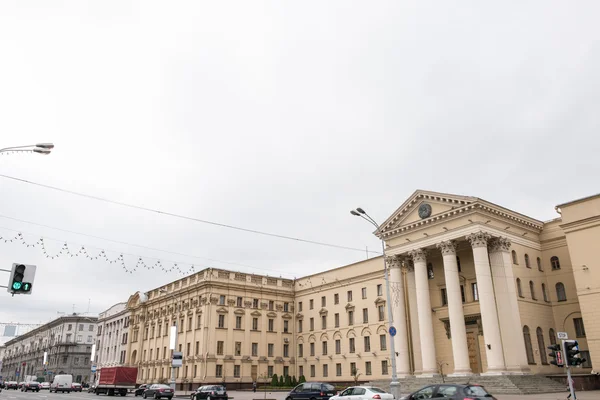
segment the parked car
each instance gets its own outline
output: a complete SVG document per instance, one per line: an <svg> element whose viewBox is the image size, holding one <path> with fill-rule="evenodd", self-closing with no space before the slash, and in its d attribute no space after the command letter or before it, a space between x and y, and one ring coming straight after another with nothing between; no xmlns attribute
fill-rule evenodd
<svg viewBox="0 0 600 400"><path fill-rule="evenodd" d="M39 392L40 390L40 386L38 382L32 381L31 382L27 382L23 383L22 388L21 386L21 391L25 392L30 391L34 391Z"/></svg>
<svg viewBox="0 0 600 400"><path fill-rule="evenodd" d="M192 396L191 400L202 400L200 399L212 400L219 399L223 400L227 400L228 396L225 387L221 385L208 385L206 386L202 386L197 389Z"/></svg>
<svg viewBox="0 0 600 400"><path fill-rule="evenodd" d="M143 392L142 396L145 400L148 397L152 397L155 399L166 398L171 399L174 395L174 393L170 386L163 384L152 384Z"/></svg>
<svg viewBox="0 0 600 400"><path fill-rule="evenodd" d="M407 396L401 398L401 400L417 400L434 398L438 398L458 400L462 400L466 398L473 400L498 400L486 391L483 386L477 385L438 384L440 385L429 385Z"/></svg>
<svg viewBox="0 0 600 400"><path fill-rule="evenodd" d="M5 382L5 385L6 389L10 389L17 390L18 388L18 382L14 381L7 381L9 382Z"/></svg>
<svg viewBox="0 0 600 400"><path fill-rule="evenodd" d="M73 382L71 386L71 390L74 392L82 392L82 385L79 383Z"/></svg>
<svg viewBox="0 0 600 400"><path fill-rule="evenodd" d="M25 381L22 381L18 383L18 387L20 390L25 383Z"/></svg>
<svg viewBox="0 0 600 400"><path fill-rule="evenodd" d="M147 389L149 385L145 384L143 384L139 386L139 387L135 389L134 394L135 396L139 396L143 394L143 392Z"/></svg>
<svg viewBox="0 0 600 400"><path fill-rule="evenodd" d="M393 400L394 396L390 394L379 388L370 386L357 386L355 387L348 387L338 395L331 397L330 400L365 400L369 399L386 400Z"/></svg>
<svg viewBox="0 0 600 400"><path fill-rule="evenodd" d="M326 383L316 382L305 382L297 386L287 395L286 400L292 400L301 399L305 400L309 399L320 400L329 400L330 397L334 396L337 392L334 386L330 384Z"/></svg>
<svg viewBox="0 0 600 400"><path fill-rule="evenodd" d="M40 385L40 389L43 390L48 390L50 387L50 383L48 382L42 382Z"/></svg>

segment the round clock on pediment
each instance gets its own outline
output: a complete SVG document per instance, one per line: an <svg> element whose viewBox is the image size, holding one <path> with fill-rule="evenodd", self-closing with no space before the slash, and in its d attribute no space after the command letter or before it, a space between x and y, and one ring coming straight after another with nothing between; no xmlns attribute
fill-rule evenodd
<svg viewBox="0 0 600 400"><path fill-rule="evenodd" d="M418 213L420 218L423 219L430 217L432 212L432 208L430 204L424 203L423 203L419 206Z"/></svg>

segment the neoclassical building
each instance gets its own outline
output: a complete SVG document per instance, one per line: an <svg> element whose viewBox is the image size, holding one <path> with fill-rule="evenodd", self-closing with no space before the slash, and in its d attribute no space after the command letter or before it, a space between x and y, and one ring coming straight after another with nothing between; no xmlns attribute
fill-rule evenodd
<svg viewBox="0 0 600 400"><path fill-rule="evenodd" d="M116 304L99 314L97 332L95 340L96 346L96 350L94 362L97 368L97 372L100 373L102 368L123 365L126 360L126 355L129 338L129 327L130 313L125 302Z"/></svg>
<svg viewBox="0 0 600 400"><path fill-rule="evenodd" d="M570 339L577 339L586 362L580 372L589 372L594 360L600 357L600 314L594 307L600 299L600 246L600 195L557 206L558 218L543 222L478 198L423 191L416 191L381 226L380 237L385 243L386 255L293 280L209 269L130 298L126 306L131 314L130 339L126 351L126 363L140 366L139 382L167 381L170 376L169 326L178 325L176 349L184 353L184 366L176 372L179 389L191 389L203 383L224 382L233 387L276 373L332 382L352 382L352 370L359 371L361 382L391 377L390 340L387 307L391 306L396 334L394 342L398 376L434 376L441 371L451 375L548 374L564 372L549 364L547 345L557 342L557 332L566 332ZM392 305L388 304L384 279L384 261L389 269Z"/></svg>

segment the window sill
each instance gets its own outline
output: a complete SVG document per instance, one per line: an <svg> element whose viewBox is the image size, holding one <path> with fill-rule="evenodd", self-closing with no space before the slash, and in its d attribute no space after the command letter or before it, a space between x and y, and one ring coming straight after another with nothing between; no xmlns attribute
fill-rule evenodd
<svg viewBox="0 0 600 400"><path fill-rule="evenodd" d="M584 339L586 338L586 335L581 336L577 336L576 334L576 338L581 339L579 338Z"/></svg>
<svg viewBox="0 0 600 400"><path fill-rule="evenodd" d="M217 327L214 329L218 329L225 330L228 328L224 327Z"/></svg>
<svg viewBox="0 0 600 400"><path fill-rule="evenodd" d="M528 365L537 365L537 363L533 362L528 362Z"/></svg>
<svg viewBox="0 0 600 400"><path fill-rule="evenodd" d="M565 302L568 300L566 299L562 299L558 300L558 302Z"/></svg>

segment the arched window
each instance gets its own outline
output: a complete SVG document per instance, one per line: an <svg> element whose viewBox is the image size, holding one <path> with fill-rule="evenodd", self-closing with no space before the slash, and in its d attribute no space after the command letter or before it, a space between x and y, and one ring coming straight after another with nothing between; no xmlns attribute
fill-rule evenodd
<svg viewBox="0 0 600 400"><path fill-rule="evenodd" d="M549 331L549 336L551 345L553 345L557 344L556 339L556 337L555 332L553 328L550 328Z"/></svg>
<svg viewBox="0 0 600 400"><path fill-rule="evenodd" d="M537 257L537 267L539 271L543 271L543 270L540 257Z"/></svg>
<svg viewBox="0 0 600 400"><path fill-rule="evenodd" d="M558 301L567 301L565 288L563 283L559 282L556 285L556 290Z"/></svg>
<svg viewBox="0 0 600 400"><path fill-rule="evenodd" d="M525 261L525 265L527 268L531 268L530 264L530 260L528 254L525 254L524 257Z"/></svg>
<svg viewBox="0 0 600 400"><path fill-rule="evenodd" d="M556 256L554 256L550 258L552 270L560 270L560 265L559 258Z"/></svg>
<svg viewBox="0 0 600 400"><path fill-rule="evenodd" d="M533 300L537 300L536 295L535 297L535 292L534 285L533 281L529 281L529 285L531 297Z"/></svg>
<svg viewBox="0 0 600 400"><path fill-rule="evenodd" d="M548 296L546 288L546 286L543 282L542 285L543 300L548 303Z"/></svg>
<svg viewBox="0 0 600 400"><path fill-rule="evenodd" d="M516 281L517 288L517 292L519 297L523 297L522 289L521 285L521 281L520 278L517 278Z"/></svg>
<svg viewBox="0 0 600 400"><path fill-rule="evenodd" d="M434 272L432 263L428 263L427 266L428 279L434 279Z"/></svg>
<svg viewBox="0 0 600 400"><path fill-rule="evenodd" d="M547 359L546 347L544 342L543 333L542 329L539 326L536 331L537 340L538 342L538 346L542 365L546 365L548 364Z"/></svg>
<svg viewBox="0 0 600 400"><path fill-rule="evenodd" d="M512 260L513 264L518 264L517 255L515 250L512 250Z"/></svg>
<svg viewBox="0 0 600 400"><path fill-rule="evenodd" d="M531 340L530 331L527 325L526 324L523 328L523 332L524 340L526 348L526 352L528 363L529 364L535 364Z"/></svg>

